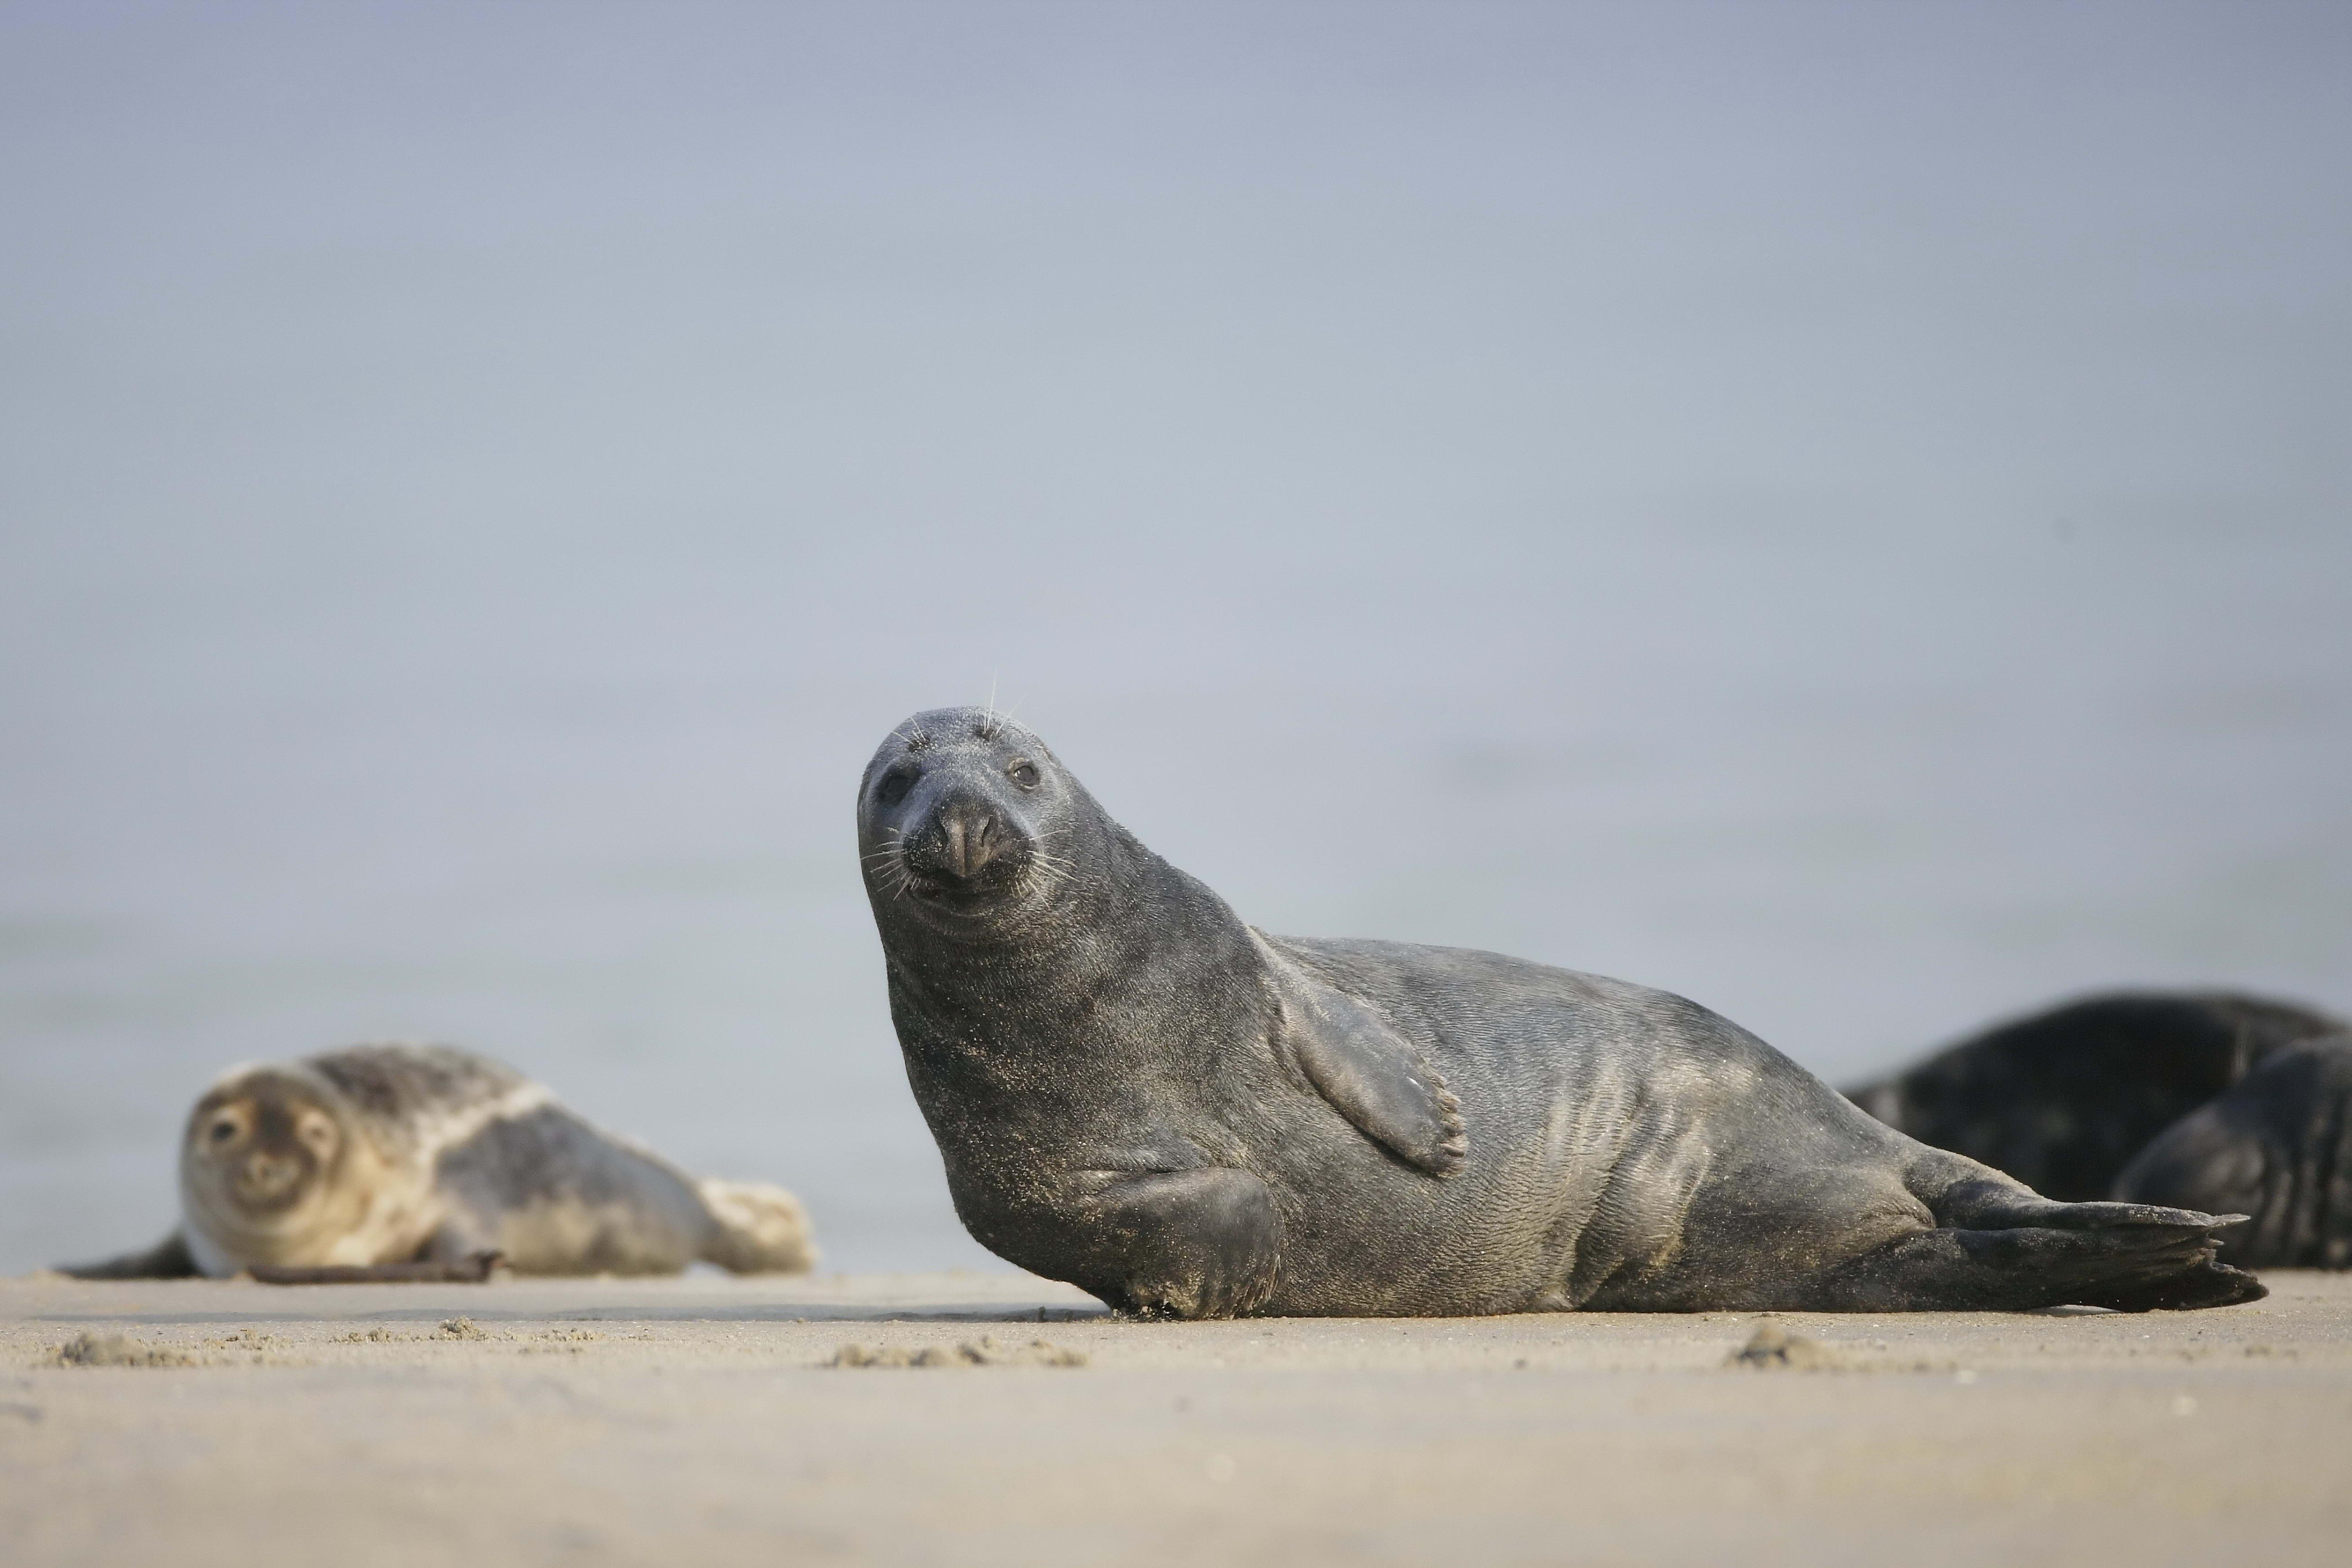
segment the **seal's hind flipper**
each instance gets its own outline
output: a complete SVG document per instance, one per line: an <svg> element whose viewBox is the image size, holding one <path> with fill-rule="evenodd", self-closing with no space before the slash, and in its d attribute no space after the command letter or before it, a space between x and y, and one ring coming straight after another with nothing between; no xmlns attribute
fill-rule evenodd
<svg viewBox="0 0 2352 1568"><path fill-rule="evenodd" d="M2261 1299L2267 1291L2252 1275L2217 1262L2218 1232L2242 1218L2144 1204L2056 1202L1988 1167L1948 1152L1919 1147L1906 1180L1939 1227L1905 1238L1854 1261L1848 1283L1864 1289L1858 1307L1878 1300L1907 1310L1937 1309L2010 1310L2063 1305L2102 1306L2122 1310L2171 1310L2234 1304Z"/></svg>
<svg viewBox="0 0 2352 1568"><path fill-rule="evenodd" d="M2065 1203L2049 1199L1995 1173L1984 1176L1958 1180L1921 1196L1942 1226L1966 1229L2041 1228L2090 1231L2150 1228L2209 1234L2215 1227L2242 1221L2244 1215L2217 1216L2199 1211L2139 1203L2110 1202Z"/></svg>
<svg viewBox="0 0 2352 1568"><path fill-rule="evenodd" d="M1286 1052L1311 1085L1359 1131L1409 1164L1437 1177L1450 1176L1462 1167L1468 1148L1458 1100L1423 1054L1368 1005L1312 975L1260 936L1256 944L1266 961L1282 1007L1276 1050Z"/></svg>
<svg viewBox="0 0 2352 1568"><path fill-rule="evenodd" d="M736 1273L799 1273L813 1268L819 1256L806 1209L792 1193L769 1184L707 1178L697 1183L697 1190L710 1215L713 1232L702 1244L701 1258Z"/></svg>
<svg viewBox="0 0 2352 1568"><path fill-rule="evenodd" d="M99 1262L81 1265L60 1265L56 1271L72 1278L86 1279L135 1279L188 1278L201 1273L182 1232L176 1230L161 1242L149 1248Z"/></svg>
<svg viewBox="0 0 2352 1568"><path fill-rule="evenodd" d="M1987 1196L1982 1218L1903 1237L1841 1267L1828 1282L1826 1310L2020 1310L2063 1305L2100 1306L2120 1310L2179 1310L2231 1305L2262 1299L2268 1291L2252 1275L2216 1261L2216 1232L2238 1219L2138 1205L2053 1203L2024 1191L2012 1216Z"/></svg>

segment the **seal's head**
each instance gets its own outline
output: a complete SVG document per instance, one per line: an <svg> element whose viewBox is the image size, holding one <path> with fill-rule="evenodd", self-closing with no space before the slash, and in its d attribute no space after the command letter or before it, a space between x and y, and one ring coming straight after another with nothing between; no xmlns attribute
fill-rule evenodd
<svg viewBox="0 0 2352 1568"><path fill-rule="evenodd" d="M184 1207L190 1225L239 1263L309 1263L323 1241L347 1228L347 1190L362 1141L344 1096L320 1078L298 1068L261 1067L234 1071L202 1096L191 1113L184 1137L180 1172Z"/></svg>
<svg viewBox="0 0 2352 1568"><path fill-rule="evenodd" d="M877 751L861 781L858 800L859 844L869 896L886 930L901 919L916 921L938 933L974 938L1045 916L1074 892L1108 821L1035 734L989 710L952 709L921 712L900 724Z"/></svg>

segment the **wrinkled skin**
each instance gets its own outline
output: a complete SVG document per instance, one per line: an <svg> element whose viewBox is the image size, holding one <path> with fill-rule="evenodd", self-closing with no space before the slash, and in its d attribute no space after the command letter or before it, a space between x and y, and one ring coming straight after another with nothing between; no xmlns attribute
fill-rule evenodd
<svg viewBox="0 0 2352 1568"><path fill-rule="evenodd" d="M1127 1311L1171 1314L1459 1314L1552 1310L1803 1310L2027 1309L2071 1301L2135 1309L2216 1305L2258 1298L2258 1283L2212 1261L2215 1215L2141 1205L2053 1204L2000 1173L1888 1130L1747 1032L1677 996L1492 954L1390 943L1283 939L1253 931L1206 887L1159 858L1107 815L1033 733L988 712L951 709L916 715L884 741L859 784L859 845L911 1088L939 1144L959 1215L976 1238L1017 1265L1077 1284Z"/></svg>

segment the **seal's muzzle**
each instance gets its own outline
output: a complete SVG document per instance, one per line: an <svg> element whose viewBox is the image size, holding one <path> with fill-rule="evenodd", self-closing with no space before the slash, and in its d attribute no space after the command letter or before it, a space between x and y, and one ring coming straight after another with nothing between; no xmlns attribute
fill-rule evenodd
<svg viewBox="0 0 2352 1568"><path fill-rule="evenodd" d="M946 793L919 829L908 838L905 851L909 868L923 879L961 885L971 884L1019 837L993 805L970 790L958 789Z"/></svg>

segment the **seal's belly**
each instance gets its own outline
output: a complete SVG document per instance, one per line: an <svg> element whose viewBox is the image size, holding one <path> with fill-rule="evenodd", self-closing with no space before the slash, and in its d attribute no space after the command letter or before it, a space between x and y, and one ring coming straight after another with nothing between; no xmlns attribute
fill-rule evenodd
<svg viewBox="0 0 2352 1568"><path fill-rule="evenodd" d="M1303 1126L1262 1152L1262 1167L1286 1220L1282 1277L1267 1310L1283 1313L1463 1313L1573 1310L1615 1277L1656 1268L1677 1249L1692 1199L1704 1184L1713 1161L1702 1128L1665 1105L1641 1106L1629 1083L1607 1079L1570 1084L1557 1079L1538 1094L1473 1090L1465 1097L1474 1132L1467 1166L1443 1181L1411 1169L1301 1107Z"/></svg>
<svg viewBox="0 0 2352 1568"><path fill-rule="evenodd" d="M558 1106L545 1105L522 1115L492 1121L468 1141L442 1152L436 1166L436 1186L448 1208L481 1243L499 1249L518 1272L552 1274L675 1272L694 1260L710 1226L707 1213L690 1184L668 1165L595 1128Z"/></svg>

